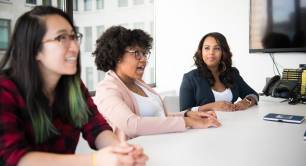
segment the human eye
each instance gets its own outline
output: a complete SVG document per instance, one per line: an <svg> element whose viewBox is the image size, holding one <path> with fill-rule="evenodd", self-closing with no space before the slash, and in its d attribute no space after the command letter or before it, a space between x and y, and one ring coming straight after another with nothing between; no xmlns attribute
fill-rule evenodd
<svg viewBox="0 0 306 166"><path fill-rule="evenodd" d="M219 51L221 51L221 48L219 47L215 47L214 50Z"/></svg>
<svg viewBox="0 0 306 166"><path fill-rule="evenodd" d="M77 40L78 36L76 34L72 34L68 36L70 37L69 38L72 40Z"/></svg>
<svg viewBox="0 0 306 166"><path fill-rule="evenodd" d="M209 50L209 48L210 47L206 46L205 45L204 50L208 51L206 50Z"/></svg>
<svg viewBox="0 0 306 166"><path fill-rule="evenodd" d="M54 39L60 42L66 41L68 39L68 35L66 34L62 34L58 36Z"/></svg>

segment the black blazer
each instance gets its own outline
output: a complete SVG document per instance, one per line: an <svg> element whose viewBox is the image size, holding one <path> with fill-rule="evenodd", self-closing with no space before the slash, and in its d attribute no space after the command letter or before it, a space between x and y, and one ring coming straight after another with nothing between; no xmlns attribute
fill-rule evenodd
<svg viewBox="0 0 306 166"><path fill-rule="evenodd" d="M198 69L195 69L185 74L184 74L182 82L180 88L179 98L180 100L180 109L181 111L194 107L203 105L209 103L215 102L215 99L210 85L208 81ZM258 100L258 93L253 90L243 79L240 75L238 69L237 69L233 67L234 80L234 84L232 88L230 88L232 92L233 96L232 103L234 103L238 98L239 97L243 99L244 98L248 95L252 94L256 95Z"/></svg>

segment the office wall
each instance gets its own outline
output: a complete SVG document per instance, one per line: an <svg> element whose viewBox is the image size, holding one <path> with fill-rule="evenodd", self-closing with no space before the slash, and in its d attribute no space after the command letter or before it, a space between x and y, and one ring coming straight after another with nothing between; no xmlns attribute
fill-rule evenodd
<svg viewBox="0 0 306 166"><path fill-rule="evenodd" d="M197 47L199 41L203 35L209 32L216 31L223 33L227 38L233 54L233 66L237 67L245 80L257 91L261 91L265 83L265 78L275 75L274 73L272 61L268 54L261 53L251 54L249 52L249 0L187 0L170 0L164 1L154 1L156 6L156 52L157 56L156 61L156 70L157 90L160 92L174 92L178 94L179 87L184 73L194 68L192 57ZM296 68L301 63L306 63L306 53L281 53L275 55L276 61L280 67L287 68Z"/></svg>

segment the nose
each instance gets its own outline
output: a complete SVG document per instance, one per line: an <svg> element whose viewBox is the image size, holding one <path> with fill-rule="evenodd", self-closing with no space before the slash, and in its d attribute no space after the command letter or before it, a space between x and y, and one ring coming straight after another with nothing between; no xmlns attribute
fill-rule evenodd
<svg viewBox="0 0 306 166"><path fill-rule="evenodd" d="M209 48L209 53L212 54L214 54L215 51L212 47L210 50Z"/></svg>
<svg viewBox="0 0 306 166"><path fill-rule="evenodd" d="M69 45L68 44L69 51L73 51L78 53L79 51L80 46L79 42L74 40L70 40Z"/></svg>

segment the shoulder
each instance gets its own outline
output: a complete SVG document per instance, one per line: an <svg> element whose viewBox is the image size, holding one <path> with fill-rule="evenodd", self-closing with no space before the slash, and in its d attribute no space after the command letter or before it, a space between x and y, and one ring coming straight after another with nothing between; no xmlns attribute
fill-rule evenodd
<svg viewBox="0 0 306 166"><path fill-rule="evenodd" d="M9 78L5 75L0 75L0 89L5 90L12 91L16 91L17 89L17 87L15 83Z"/></svg>
<svg viewBox="0 0 306 166"><path fill-rule="evenodd" d="M25 106L25 102L24 99L18 89L17 86L14 81L9 78L8 77L4 75L0 75L0 96L1 100L0 104L9 105L14 105L19 107L23 107Z"/></svg>
<svg viewBox="0 0 306 166"><path fill-rule="evenodd" d="M239 70L235 67L231 67L230 73L235 77L235 78L239 76L240 74Z"/></svg>
<svg viewBox="0 0 306 166"><path fill-rule="evenodd" d="M190 78L201 77L201 73L199 69L194 69L184 74L184 78Z"/></svg>

